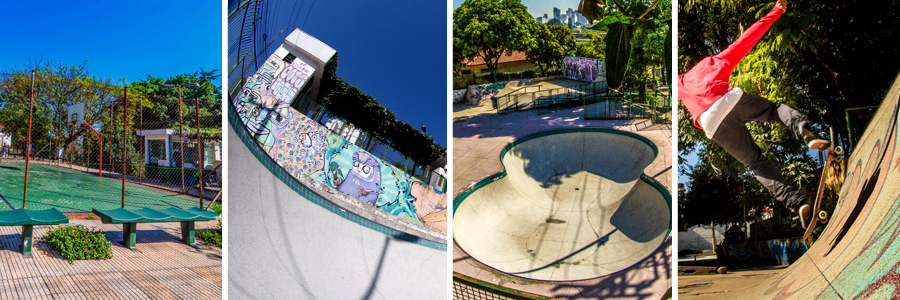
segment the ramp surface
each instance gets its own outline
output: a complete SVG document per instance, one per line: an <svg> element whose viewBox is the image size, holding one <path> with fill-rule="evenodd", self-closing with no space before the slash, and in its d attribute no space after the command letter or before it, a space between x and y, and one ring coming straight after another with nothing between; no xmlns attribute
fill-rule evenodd
<svg viewBox="0 0 900 300"><path fill-rule="evenodd" d="M715 296L724 299L881 299L897 299L900 294L900 245L900 205L900 150L897 146L900 123L897 118L900 105L900 75L894 81L863 136L848 160L847 171L835 211L823 233L802 257L778 276L756 286L736 290L727 295Z"/></svg>
<svg viewBox="0 0 900 300"><path fill-rule="evenodd" d="M504 172L461 194L454 211L454 240L464 251L480 262L511 275L545 281L569 281L596 278L625 269L643 260L657 250L669 236L671 222L671 208L668 192L656 182L642 176L643 171L656 158L657 150L654 144L640 135L616 130L583 128L544 132L521 138L508 145L501 154Z"/></svg>
<svg viewBox="0 0 900 300"><path fill-rule="evenodd" d="M447 252L419 245L384 233L360 225L343 217L350 213L339 209L329 210L303 197L314 197L308 189L302 197L294 188L299 185L288 173L272 173L284 171L269 161L272 172L253 154L239 135L231 122L228 128L228 151L229 161L226 235L228 256L228 291L230 299L444 299L447 294Z"/></svg>

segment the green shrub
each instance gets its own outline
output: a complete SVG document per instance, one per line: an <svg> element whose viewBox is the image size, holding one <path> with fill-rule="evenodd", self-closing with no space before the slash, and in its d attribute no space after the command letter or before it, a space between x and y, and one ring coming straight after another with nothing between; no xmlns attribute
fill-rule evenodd
<svg viewBox="0 0 900 300"><path fill-rule="evenodd" d="M212 244L222 248L222 236L220 231L214 230L197 230L196 237L202 240L207 244Z"/></svg>
<svg viewBox="0 0 900 300"><path fill-rule="evenodd" d="M62 226L51 229L48 233L46 238L49 245L58 252L72 264L75 259L107 259L112 258L112 254L111 243L105 237L102 231L93 231L82 225L74 226Z"/></svg>

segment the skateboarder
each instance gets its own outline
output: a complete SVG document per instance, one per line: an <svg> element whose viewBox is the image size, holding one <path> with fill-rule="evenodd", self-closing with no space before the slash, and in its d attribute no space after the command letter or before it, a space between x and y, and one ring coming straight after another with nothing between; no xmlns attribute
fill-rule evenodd
<svg viewBox="0 0 900 300"><path fill-rule="evenodd" d="M765 187L774 194L776 199L793 212L797 212L803 228L807 228L812 216L812 211L805 198L799 191L788 183L776 167L761 151L752 138L745 124L751 121L757 121L781 124L789 129L793 137L804 142L809 148L822 151L830 146L830 141L819 137L810 131L807 119L791 108L781 104L776 104L762 97L744 92L739 88L730 88L728 81L733 70L754 46L773 23L786 11L787 0L778 0L770 12L751 26L736 40L719 54L702 59L687 72L678 76L678 96L691 115L695 126L705 131L707 137L713 140L735 158L746 166Z"/></svg>

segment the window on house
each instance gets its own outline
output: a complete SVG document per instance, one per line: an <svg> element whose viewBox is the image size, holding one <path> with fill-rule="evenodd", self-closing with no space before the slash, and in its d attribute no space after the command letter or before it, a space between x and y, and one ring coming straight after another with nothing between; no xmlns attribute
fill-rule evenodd
<svg viewBox="0 0 900 300"><path fill-rule="evenodd" d="M198 164L198 151L196 142L184 142L184 153L180 153L182 149L181 150L180 142L174 141L172 144L173 160L170 164L171 166L180 167L181 165L181 159L183 158L185 168L195 168Z"/></svg>
<svg viewBox="0 0 900 300"><path fill-rule="evenodd" d="M165 145L165 140L161 140L157 139L158 140L148 140L149 146L149 163L154 164L158 164L162 160L166 160Z"/></svg>

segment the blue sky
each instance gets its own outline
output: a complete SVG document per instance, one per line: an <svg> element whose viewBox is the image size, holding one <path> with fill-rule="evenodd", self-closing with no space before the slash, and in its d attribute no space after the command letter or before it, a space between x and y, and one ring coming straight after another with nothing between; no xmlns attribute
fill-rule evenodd
<svg viewBox="0 0 900 300"><path fill-rule="evenodd" d="M427 133L443 146L447 146L448 61L447 57L447 3L440 1L388 1L331 0L327 1L274 1L273 10L278 12L270 16L268 37L276 36L271 46L263 53L263 58L271 54L289 33L295 28L299 28L338 51L338 76L372 96L403 120L418 128L425 124ZM284 28L284 34L277 35Z"/></svg>
<svg viewBox="0 0 900 300"><path fill-rule="evenodd" d="M557 7L561 10L561 14L565 14L567 9L570 8L574 11L577 11L579 0L544 1L536 0L522 0L521 2L526 6L531 14L536 17L546 14L551 18L553 18L553 7ZM453 9L459 7L465 0L453 0Z"/></svg>
<svg viewBox="0 0 900 300"><path fill-rule="evenodd" d="M0 39L3 45L0 49L0 73L28 67L30 62L47 61L72 65L81 65L87 59L87 69L93 76L108 77L117 80L123 78L129 83L144 79L148 75L165 78L181 74L199 71L202 66L206 71L222 68L222 1L190 1L190 5L182 1L117 1L102 0L98 1L9 1L0 10ZM222 84L220 79L216 85Z"/></svg>

